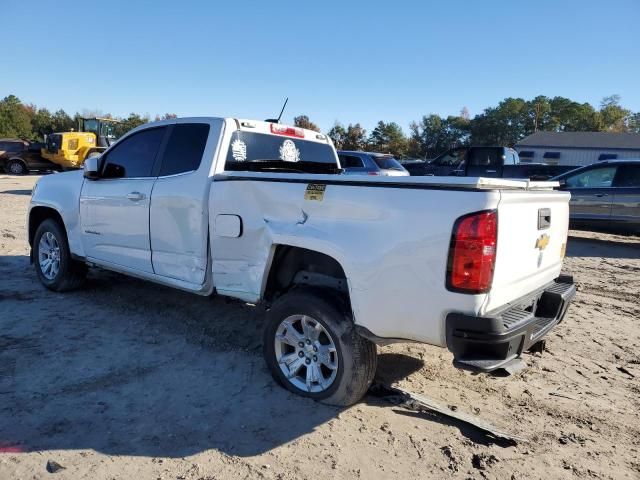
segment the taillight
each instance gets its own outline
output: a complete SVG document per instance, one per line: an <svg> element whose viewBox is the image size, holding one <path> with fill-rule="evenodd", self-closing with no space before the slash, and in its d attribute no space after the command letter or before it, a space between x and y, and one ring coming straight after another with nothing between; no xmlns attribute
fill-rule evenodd
<svg viewBox="0 0 640 480"><path fill-rule="evenodd" d="M296 127L287 126L273 123L270 124L271 133L281 135L299 138L304 138L304 133L303 129Z"/></svg>
<svg viewBox="0 0 640 480"><path fill-rule="evenodd" d="M447 274L447 286L449 290L472 294L485 293L491 288L496 255L497 235L497 212L493 210L478 212L460 217L455 223L450 246Z"/></svg>

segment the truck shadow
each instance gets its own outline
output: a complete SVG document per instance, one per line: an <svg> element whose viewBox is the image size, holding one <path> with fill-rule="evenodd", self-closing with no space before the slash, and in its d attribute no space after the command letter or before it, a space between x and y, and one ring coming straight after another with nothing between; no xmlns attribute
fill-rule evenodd
<svg viewBox="0 0 640 480"><path fill-rule="evenodd" d="M573 236L568 239L566 256L571 257L604 257L618 259L640 259L640 237L629 237L629 241L619 241L607 239L586 238Z"/></svg>
<svg viewBox="0 0 640 480"><path fill-rule="evenodd" d="M132 455L154 457L182 457L215 448L229 455L252 456L296 440L335 418L341 410L290 394L272 381L260 354L262 314L258 308L218 297L204 298L103 271L92 271L84 289L59 295L41 288L26 256L0 256L0 450L13 452L76 449L91 449L111 455ZM422 361L398 354L380 356L380 364L389 376L401 378L422 367Z"/></svg>
<svg viewBox="0 0 640 480"><path fill-rule="evenodd" d="M0 191L0 193L7 194L18 195L22 195L31 196L32 194L32 190L30 189L22 189L20 190L8 190Z"/></svg>

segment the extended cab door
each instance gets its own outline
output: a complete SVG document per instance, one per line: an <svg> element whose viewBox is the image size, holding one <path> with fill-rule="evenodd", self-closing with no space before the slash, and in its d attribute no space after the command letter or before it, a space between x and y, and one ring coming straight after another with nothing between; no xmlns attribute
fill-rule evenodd
<svg viewBox="0 0 640 480"><path fill-rule="evenodd" d="M153 267L156 274L198 285L204 284L207 262L209 221L208 204L211 185L211 168L219 140L223 121L219 119L208 119L201 122L185 119L179 120L170 129L167 143L162 155L159 172L153 191L150 212L150 223L152 258Z"/></svg>
<svg viewBox="0 0 640 480"><path fill-rule="evenodd" d="M612 184L616 174L617 166L612 164L603 164L584 169L572 175L567 176L563 189L571 191L570 212L570 218L574 221L586 221L600 223L603 227L610 222L613 193Z"/></svg>
<svg viewBox="0 0 640 480"><path fill-rule="evenodd" d="M614 182L614 194L612 202L611 221L621 226L631 226L640 227L640 161L636 164L619 165Z"/></svg>
<svg viewBox="0 0 640 480"><path fill-rule="evenodd" d="M124 138L103 155L100 178L96 180L84 180L80 200L80 211L84 250L87 257L153 274L149 233L149 208L152 190L155 181L154 164L168 127L157 127L142 130Z"/></svg>

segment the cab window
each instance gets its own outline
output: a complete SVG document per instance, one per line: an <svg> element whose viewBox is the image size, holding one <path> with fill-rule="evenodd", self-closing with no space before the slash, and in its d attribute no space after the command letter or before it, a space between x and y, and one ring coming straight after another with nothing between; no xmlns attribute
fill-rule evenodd
<svg viewBox="0 0 640 480"><path fill-rule="evenodd" d="M163 155L162 164L160 172L160 176L173 175L196 170L199 168L205 149L209 132L209 125L201 123L195 123L191 124L178 124L174 126Z"/></svg>
<svg viewBox="0 0 640 480"><path fill-rule="evenodd" d="M161 143L166 127L159 127L142 130L124 139L113 147L113 149L107 153L104 163L102 176L106 178L131 178L148 177L152 176L153 165Z"/></svg>
<svg viewBox="0 0 640 480"><path fill-rule="evenodd" d="M618 167L618 171L616 176L615 185L616 187L627 188L640 188L640 164L635 165L622 165Z"/></svg>
<svg viewBox="0 0 640 480"><path fill-rule="evenodd" d="M589 169L571 176L567 177L566 182L567 187L572 188L604 188L611 187L615 176L616 170L616 166L609 166L597 168Z"/></svg>
<svg viewBox="0 0 640 480"><path fill-rule="evenodd" d="M359 157L351 155L339 155L340 164L342 168L364 168L363 160Z"/></svg>

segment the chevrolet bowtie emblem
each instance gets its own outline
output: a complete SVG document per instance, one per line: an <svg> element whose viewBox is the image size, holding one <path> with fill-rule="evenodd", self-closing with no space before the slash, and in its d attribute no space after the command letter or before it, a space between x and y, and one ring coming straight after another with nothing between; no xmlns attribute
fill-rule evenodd
<svg viewBox="0 0 640 480"><path fill-rule="evenodd" d="M536 241L535 248L540 250L541 251L545 249L548 246L550 239L549 235L545 234L542 234Z"/></svg>

